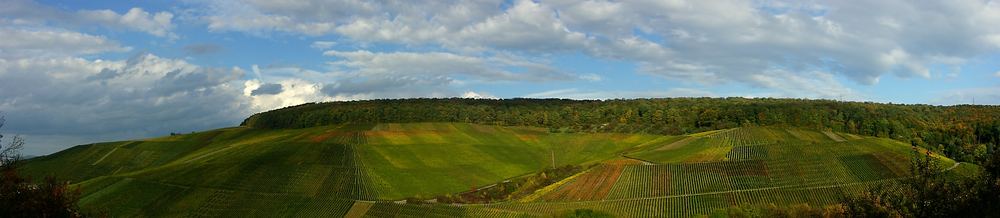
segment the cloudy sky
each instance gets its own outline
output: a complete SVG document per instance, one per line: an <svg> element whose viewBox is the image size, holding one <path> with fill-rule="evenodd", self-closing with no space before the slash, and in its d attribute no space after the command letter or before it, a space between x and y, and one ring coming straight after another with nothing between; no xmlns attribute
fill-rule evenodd
<svg viewBox="0 0 1000 218"><path fill-rule="evenodd" d="M46 1L0 0L0 109L6 116L5 133L19 134L28 139L27 154L47 154L75 144L153 136L233 126L252 113L306 102L380 98L434 97L511 97L596 99L692 96L792 97L951 105L967 103L1000 104L1000 2L976 0L923 1L726 1L633 0L629 1L492 1L366 1L344 0L314 1L251 0L161 1Z"/></svg>

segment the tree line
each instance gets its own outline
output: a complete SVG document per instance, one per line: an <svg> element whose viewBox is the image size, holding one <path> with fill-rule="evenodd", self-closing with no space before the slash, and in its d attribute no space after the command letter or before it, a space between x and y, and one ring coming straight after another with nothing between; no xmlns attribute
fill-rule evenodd
<svg viewBox="0 0 1000 218"><path fill-rule="evenodd" d="M675 98L653 99L578 100L558 99L467 99L457 98L435 99L426 98L412 99L384 99L340 102L309 103L256 114L244 120L241 125L259 128L299 128L350 123L462 122L493 125L546 127L555 132L616 132L666 134L675 135L752 125L781 126L820 130L828 130L914 142L921 146L964 162L979 162L1000 143L1000 106L968 105L942 106L822 100L729 97L731 98Z"/></svg>

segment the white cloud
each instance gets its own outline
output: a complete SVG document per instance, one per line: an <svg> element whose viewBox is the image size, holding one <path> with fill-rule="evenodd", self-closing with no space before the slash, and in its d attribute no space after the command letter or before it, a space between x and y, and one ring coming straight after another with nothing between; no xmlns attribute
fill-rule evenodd
<svg viewBox="0 0 1000 218"><path fill-rule="evenodd" d="M999 77L1000 77L1000 71L996 71L998 72L994 73L994 76Z"/></svg>
<svg viewBox="0 0 1000 218"><path fill-rule="evenodd" d="M583 47L588 39L585 34L572 31L559 20L554 9L543 4L525 0L519 0L510 8L503 13L486 19L481 22L466 27L459 31L456 39L452 43L474 48L480 47L491 48L509 49L523 51L537 51L546 52L575 50Z"/></svg>
<svg viewBox="0 0 1000 218"><path fill-rule="evenodd" d="M431 52L421 53L407 52L375 53L364 50L356 51L328 51L323 54L341 59L330 63L340 71L352 72L365 76L387 77L392 76L427 77L444 77L465 78L486 81L537 81L570 80L576 79L569 74L543 64L518 59L514 57L498 56L484 58L472 56L466 56L442 52Z"/></svg>
<svg viewBox="0 0 1000 218"><path fill-rule="evenodd" d="M170 32L175 28L171 21L175 15L169 12L157 12L152 14L140 8L132 8L124 14L119 14L110 10L85 10L77 12L82 20L83 19L113 27L121 27L139 31L161 37L177 38L176 34Z"/></svg>
<svg viewBox="0 0 1000 218"><path fill-rule="evenodd" d="M506 3L499 1L470 1L383 3L344 0L334 3L315 1L288 3L265 1L226 1L212 3L206 13L210 28L251 32L274 31L312 35L335 34L360 43L389 43L420 47L429 46L468 56L476 56L506 53L524 57L544 57L551 54L583 54L598 58L628 61L638 64L637 71L674 80L691 81L703 84L738 83L759 86L746 78L768 77L776 67L801 77L811 77L812 72L820 71L863 84L874 84L885 74L910 77L932 78L931 65L957 65L1000 49L1000 40L1000 4L975 0L921 3L893 0L871 2L838 1L834 2L761 1L566 1L560 0L539 2L523 0ZM323 5L337 5L341 7L318 7Z"/></svg>
<svg viewBox="0 0 1000 218"><path fill-rule="evenodd" d="M0 58L16 58L39 57L65 56L86 55L110 52L121 52L128 51L132 48L122 46L115 42L104 37L91 35L59 29L33 28L34 29L7 27L0 27L0 47Z"/></svg>
<svg viewBox="0 0 1000 218"><path fill-rule="evenodd" d="M261 111L308 102L321 101L336 101L381 98L441 97L452 97L459 96L463 93L454 91L464 86L463 82L442 75L399 74L374 74L354 69L341 69L346 71L332 71L324 72L294 67L258 67L254 64L251 68L255 74L259 74L257 78L246 82L243 91L243 95L251 99L253 111Z"/></svg>
<svg viewBox="0 0 1000 218"><path fill-rule="evenodd" d="M109 10L91 10L67 11L60 8L40 4L30 0L14 0L4 2L4 7L0 7L0 21L6 20L13 23L24 24L54 25L66 28L88 28L96 25L116 29L122 29L138 31L161 37L178 38L176 34L172 32L175 27L172 21L174 17L172 13L163 11L154 13L148 12L141 8L135 7L122 14Z"/></svg>
<svg viewBox="0 0 1000 218"><path fill-rule="evenodd" d="M754 86L766 88L777 91L777 93L768 94L767 97L784 97L807 98L842 99L862 99L861 95L843 85L837 80L833 74L818 71L804 72L799 73L782 70L770 70L763 74L758 74L748 75L747 82Z"/></svg>
<svg viewBox="0 0 1000 218"><path fill-rule="evenodd" d="M251 110L255 112L265 111L283 107L296 105L311 102L333 101L338 99L327 96L321 92L322 86L318 83L297 79L287 79L272 84L279 84L283 89L276 93L264 95L254 95L253 92L258 89L264 84L259 80L249 80L244 82L243 95L250 98L251 106Z"/></svg>
<svg viewBox="0 0 1000 218"><path fill-rule="evenodd" d="M208 9L202 17L204 21L208 23L209 30L216 31L238 31L259 34L265 34L271 31L275 31L292 32L315 36L327 33L333 30L336 24L332 22L301 20L295 18L302 15L299 10L311 10L309 5L305 5L288 2L251 1L245 2L221 0L219 1L212 1L207 4ZM254 6L269 8L279 11L286 11L293 15L269 14L262 12ZM348 8L350 4L338 4L331 2L328 4L337 5L336 7L316 7L319 8Z"/></svg>
<svg viewBox="0 0 1000 218"><path fill-rule="evenodd" d="M205 68L180 60L163 58L149 54L141 54L127 60L91 60L75 57L0 59L0 87L4 88L0 96L0 111L7 113L10 131L20 134L35 135L57 135L106 139L108 133L113 133L117 136L142 137L165 134L169 132L186 132L234 125L249 113L247 102L239 90L243 88L239 80L244 71L237 68L231 69Z"/></svg>
<svg viewBox="0 0 1000 218"><path fill-rule="evenodd" d="M310 46L310 47L318 49L323 50L331 48L336 45L337 45L337 42L331 41L314 41Z"/></svg>
<svg viewBox="0 0 1000 218"><path fill-rule="evenodd" d="M591 73L590 73L588 74L583 74L579 76L580 79L588 81L595 82L601 81L604 79L599 75Z"/></svg>
<svg viewBox="0 0 1000 218"><path fill-rule="evenodd" d="M462 98L481 99L497 99L497 97L489 94L483 93L479 93L471 91L467 91L460 96Z"/></svg>

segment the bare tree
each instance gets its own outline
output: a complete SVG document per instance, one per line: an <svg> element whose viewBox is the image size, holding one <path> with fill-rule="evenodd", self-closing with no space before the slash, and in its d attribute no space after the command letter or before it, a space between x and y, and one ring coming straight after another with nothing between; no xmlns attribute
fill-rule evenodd
<svg viewBox="0 0 1000 218"><path fill-rule="evenodd" d="M24 140L20 137L15 135L9 139L9 143L5 144L3 143L4 135L0 132L0 169L11 169L16 167L16 166L21 160L20 150L22 149L24 144ZM4 126L5 120L4 116L0 116L0 130Z"/></svg>

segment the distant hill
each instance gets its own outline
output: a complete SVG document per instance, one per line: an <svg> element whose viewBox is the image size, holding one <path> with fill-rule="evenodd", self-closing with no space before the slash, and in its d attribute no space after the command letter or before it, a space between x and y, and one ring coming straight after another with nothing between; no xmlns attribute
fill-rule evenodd
<svg viewBox="0 0 1000 218"><path fill-rule="evenodd" d="M768 126L781 126L817 130L829 130L860 135L891 138L916 144L964 161L972 161L978 158L976 149L981 145L1000 145L1000 106L962 105L952 106L912 105L803 99L685 98L610 100L522 99L453 99L409 99L311 103L256 114L246 119L241 125L259 128L283 129L358 123L456 122L511 126L528 126L548 128L552 131L642 133L679 135L751 125Z"/></svg>

